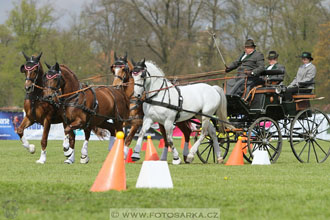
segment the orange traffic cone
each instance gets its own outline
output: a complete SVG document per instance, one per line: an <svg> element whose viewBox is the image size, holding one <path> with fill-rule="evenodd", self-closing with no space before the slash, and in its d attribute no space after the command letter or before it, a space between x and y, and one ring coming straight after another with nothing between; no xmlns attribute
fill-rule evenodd
<svg viewBox="0 0 330 220"><path fill-rule="evenodd" d="M125 163L134 163L136 162L132 160L131 156L133 153L132 147L131 149L130 147L126 158Z"/></svg>
<svg viewBox="0 0 330 220"><path fill-rule="evenodd" d="M141 151L146 151L147 147L147 142L144 142L142 146Z"/></svg>
<svg viewBox="0 0 330 220"><path fill-rule="evenodd" d="M111 151L109 153L91 188L90 191L95 192L99 192L111 190L116 190L120 191L122 190L126 190L126 175L125 171L124 150L124 132L117 132L116 136L116 140Z"/></svg>
<svg viewBox="0 0 330 220"><path fill-rule="evenodd" d="M148 136L147 139L147 147L145 157L145 161L158 160L159 160L159 158L156 150L151 139L151 136Z"/></svg>
<svg viewBox="0 0 330 220"><path fill-rule="evenodd" d="M184 149L185 138L183 134L182 133L181 142L181 149ZM191 147L191 144L189 140L189 146L188 144L189 147L187 148L191 149L192 145Z"/></svg>
<svg viewBox="0 0 330 220"><path fill-rule="evenodd" d="M162 140L161 138L158 146L158 148L164 148L165 144L163 137Z"/></svg>
<svg viewBox="0 0 330 220"><path fill-rule="evenodd" d="M238 137L238 140L228 160L225 165L244 165L243 157L242 144L242 137Z"/></svg>

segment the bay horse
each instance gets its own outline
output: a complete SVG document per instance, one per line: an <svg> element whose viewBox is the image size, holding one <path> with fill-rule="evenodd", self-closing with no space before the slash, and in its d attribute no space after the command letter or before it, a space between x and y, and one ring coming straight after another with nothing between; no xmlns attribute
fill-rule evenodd
<svg viewBox="0 0 330 220"><path fill-rule="evenodd" d="M140 102L135 98L133 97L134 89L134 80L132 76L132 72L133 68L132 64L135 65L133 59L131 64L127 59L127 54L123 57L117 57L115 52L114 56L115 62L111 67L111 71L114 75L114 80L112 84L114 86L124 86L126 95L130 100L130 104L129 121L125 122L125 126L131 126L130 130L128 134L125 139L125 148L127 149L130 145L133 138L135 134L142 125L143 123L143 115L142 102ZM185 138L184 148L183 151L184 160L185 162L189 151L189 141L192 130L188 121L180 122L176 124L183 133ZM167 156L168 148L170 145L167 139L165 129L163 125L159 123L159 127L163 137L165 145L160 160L164 160L167 161ZM131 158L135 161L141 159L138 157L134 157L136 158Z"/></svg>
<svg viewBox="0 0 330 220"><path fill-rule="evenodd" d="M19 135L21 141L24 148L28 149L30 153L35 153L35 147L33 144L29 144L28 140L24 136L24 129L25 129L35 123L38 123L44 126L41 142L41 153L40 158L35 162L37 163L44 164L46 161L46 153L47 141L51 123L52 124L62 123L61 117L58 113L54 106L46 102L41 98L43 97L42 82L44 73L42 65L40 61L42 55L42 51L38 56L33 56L29 57L23 52L22 52L26 60L25 64L21 65L20 72L25 74L25 91L24 110L26 115L17 130L17 134ZM70 138L64 139L63 146L67 148L74 145L74 140L70 135ZM68 150L63 153L68 157ZM71 135L74 135L72 131Z"/></svg>
<svg viewBox="0 0 330 220"><path fill-rule="evenodd" d="M221 123L220 127L222 131L227 127L232 127L227 125L228 121L227 116L227 102L226 97L222 88L218 86L213 86L203 83L180 86L176 86L166 79L162 70L153 63L143 59L135 65L132 74L134 81L134 96L140 100L146 92L146 97L143 104L143 109L144 115L142 128L139 134L137 144L134 150L137 154L140 152L143 137L145 133L155 121L164 125L167 137L173 153L173 164L180 164L180 158L173 144L173 123L185 121L196 115L201 115L202 129L199 137L191 149L187 157L187 162L191 163L200 144L207 134L211 136L214 142L215 155L217 156L217 162L222 164L224 160L221 155L221 151L217 139L216 130L210 121L210 116L216 113Z"/></svg>
<svg viewBox="0 0 330 220"><path fill-rule="evenodd" d="M65 65L60 65L57 63L53 66L46 64L49 69L44 78L44 85L45 89L44 94L45 99L54 101L58 105L60 106L60 112L66 125L65 132L71 132L76 129L84 129L85 135L89 137L90 131L96 127L107 129L112 135L117 131L123 131L123 121L128 118L129 111L128 100L124 92L120 90L103 86L93 87L87 87L83 88L75 74ZM88 156L88 140L87 137L81 150L82 157ZM74 162L74 151L71 157L68 158ZM113 123L107 121L111 119Z"/></svg>

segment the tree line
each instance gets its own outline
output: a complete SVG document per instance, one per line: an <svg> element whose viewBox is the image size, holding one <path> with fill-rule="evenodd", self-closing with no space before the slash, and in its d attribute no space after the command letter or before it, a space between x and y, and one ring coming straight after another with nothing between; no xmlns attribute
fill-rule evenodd
<svg viewBox="0 0 330 220"><path fill-rule="evenodd" d="M329 103L330 98L327 94L327 89L329 85L330 55L330 9L326 0L176 0L96 0L84 6L80 15L72 16L66 28L62 27L58 19L66 13L57 9L54 5L42 5L35 0L22 0L13 2L14 8L10 11L6 23L0 26L0 106L17 106L22 107L24 99L24 83L25 77L20 73L19 68L25 61L21 53L23 51L29 55L43 53L42 60L52 64L56 61L67 65L82 79L97 75L105 77L88 83L111 84L112 76L109 68L112 62L111 51L115 51L118 55L124 55L126 51L129 57L138 60L144 58L152 60L158 64L168 76L189 74L224 69L224 65L221 60L210 33L215 33L217 42L228 64L236 59L242 53L245 40L249 38L254 39L258 50L265 55L265 62L269 50L275 50L280 54L279 62L285 66L287 71L285 81L286 85L293 79L301 62L297 56L304 51L312 52L317 69L316 86L316 95L327 97L316 103L325 105Z"/></svg>

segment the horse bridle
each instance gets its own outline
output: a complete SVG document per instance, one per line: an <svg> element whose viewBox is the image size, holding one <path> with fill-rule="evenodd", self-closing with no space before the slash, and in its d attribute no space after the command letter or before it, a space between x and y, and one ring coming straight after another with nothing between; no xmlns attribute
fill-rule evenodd
<svg viewBox="0 0 330 220"><path fill-rule="evenodd" d="M128 73L129 73L129 69L128 64L122 61L115 61L115 65L114 63L111 67L111 69L114 68L118 67L121 68L125 67L124 68L123 70L125 74L124 77L117 75L114 73L114 77L117 78L119 78L123 83L127 77Z"/></svg>
<svg viewBox="0 0 330 220"><path fill-rule="evenodd" d="M62 95L61 86L62 76L61 71L57 72L52 71L54 70L49 70L44 76L44 79L48 80L57 79L57 82L56 87L50 86L44 86L44 88L47 88L53 90L51 91L55 91L51 94L53 95L48 96L48 101L53 100L56 96L61 95ZM49 74L49 72L52 72L52 74Z"/></svg>
<svg viewBox="0 0 330 220"><path fill-rule="evenodd" d="M35 64L31 67L28 67L25 63L24 68L28 73L30 73L36 69L37 68L36 72L37 71L38 71L40 67L39 68L39 63L32 63ZM25 79L26 81L28 80L32 82L32 91L28 93L30 93L33 92L36 84L36 81L38 77L38 73L36 73L36 77L32 78L28 77L27 75Z"/></svg>

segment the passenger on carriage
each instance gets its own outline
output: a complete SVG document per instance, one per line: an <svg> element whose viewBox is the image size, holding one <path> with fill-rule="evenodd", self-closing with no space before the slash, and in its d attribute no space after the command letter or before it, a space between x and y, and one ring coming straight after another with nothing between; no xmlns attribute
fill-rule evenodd
<svg viewBox="0 0 330 220"><path fill-rule="evenodd" d="M294 79L289 85L286 92L288 94L301 93L310 93L314 88L314 79L316 75L316 68L311 62L313 59L310 52L303 52L301 56L299 56L302 60L303 65L300 66L297 73L296 77Z"/></svg>
<svg viewBox="0 0 330 220"><path fill-rule="evenodd" d="M264 84L264 80L260 77L260 73L264 71L264 55L261 53L255 50L256 46L251 38L245 41L245 47L244 51L240 57L226 68L225 72L229 72L237 68L237 73L236 78L228 80L225 87L227 95L237 95L243 97L249 93L249 90L258 85Z"/></svg>
<svg viewBox="0 0 330 220"><path fill-rule="evenodd" d="M282 65L278 63L278 58L279 54L274 51L270 51L268 55L268 59L269 65L264 68L267 70L279 70L283 71L284 74L278 75L267 75L265 76L265 80L266 84L280 84L283 82L285 73L285 67Z"/></svg>

